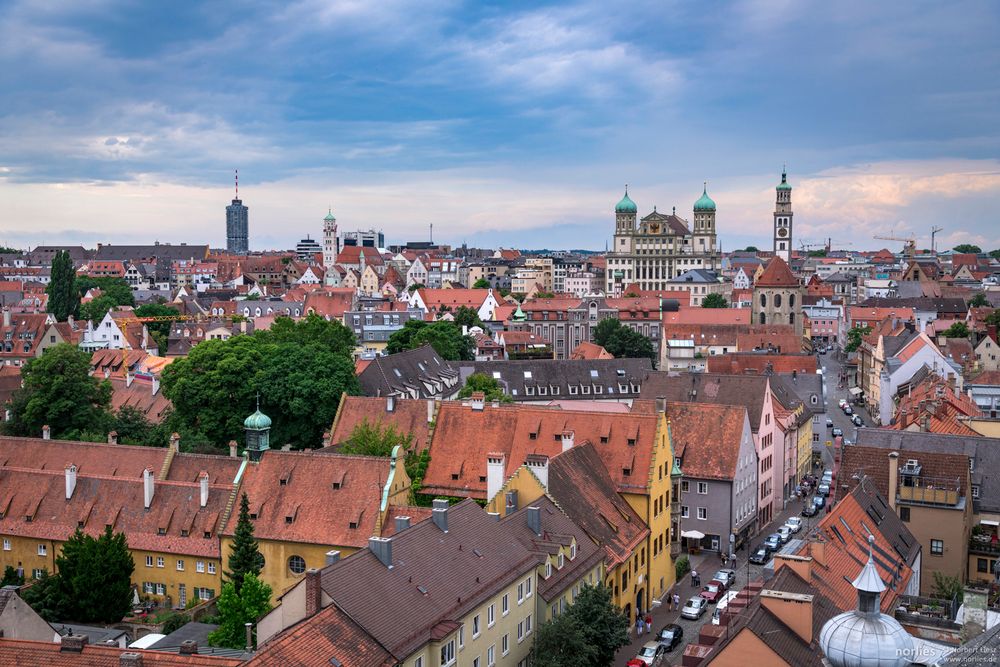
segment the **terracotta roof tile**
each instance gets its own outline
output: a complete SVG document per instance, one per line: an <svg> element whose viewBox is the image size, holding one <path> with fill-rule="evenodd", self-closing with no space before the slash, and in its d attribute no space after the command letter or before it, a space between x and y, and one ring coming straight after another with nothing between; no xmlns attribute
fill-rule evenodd
<svg viewBox="0 0 1000 667"><path fill-rule="evenodd" d="M686 403L668 402L666 409L675 456L682 459L681 465L686 478L730 480L735 478L744 428L748 424L747 411L743 406L718 405L703 403Z"/></svg>
<svg viewBox="0 0 1000 667"><path fill-rule="evenodd" d="M813 355L803 354L772 354L750 353L734 353L736 354L715 355L708 358L708 372L738 375L750 372L763 373L769 369L775 373L790 373L794 371L800 373L816 373L818 366L817 360Z"/></svg>
<svg viewBox="0 0 1000 667"><path fill-rule="evenodd" d="M413 435L414 445L423 451L429 444L430 422L436 409L433 399L424 400L395 398L392 412L388 412L388 398L383 398L352 396L344 396L335 421L329 442L329 447L320 451L335 451L337 446L348 440L356 427L366 421L370 423L382 425L390 424L403 433Z"/></svg>
<svg viewBox="0 0 1000 667"><path fill-rule="evenodd" d="M786 262L780 256L774 256L768 262L761 276L755 283L755 288L764 287L799 287L799 280L794 276Z"/></svg>
<svg viewBox="0 0 1000 667"><path fill-rule="evenodd" d="M122 654L135 653L140 655L143 667L237 667L244 662L240 659L207 655L184 655L162 651L131 649L92 645L86 645L81 652L61 651L60 643L9 639L0 639L0 663L6 667L36 667L43 665L50 667L120 667Z"/></svg>
<svg viewBox="0 0 1000 667"><path fill-rule="evenodd" d="M66 465L75 464L80 474L132 478L139 478L147 467L159 473L168 451L164 448L130 446L5 436L0 436L0 466L56 471L62 474Z"/></svg>
<svg viewBox="0 0 1000 667"><path fill-rule="evenodd" d="M292 665L299 667L330 667L334 658L341 667L391 667L398 662L370 635L335 605L331 605L270 639L258 652L249 663L255 667L284 667Z"/></svg>

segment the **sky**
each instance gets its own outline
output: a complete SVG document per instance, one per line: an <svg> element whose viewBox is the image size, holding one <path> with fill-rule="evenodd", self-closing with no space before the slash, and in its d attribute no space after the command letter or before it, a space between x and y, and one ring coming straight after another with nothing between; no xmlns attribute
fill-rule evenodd
<svg viewBox="0 0 1000 667"><path fill-rule="evenodd" d="M185 242L225 246L225 207L232 198L234 170L239 169L241 198L249 208L251 249L288 248L308 234L316 239L331 208L342 230L383 229L389 243L428 239L455 245L603 249L614 229L613 207L627 185L642 214L672 209L688 219L705 182L718 207L717 226L724 251L752 244L769 249L775 192L783 164L792 182L796 245L829 239L845 249L902 248L902 243L872 239L872 235L916 235L922 248L937 224L939 248L967 242L1000 249L1000 4L995 1L806 0L519 2L428 0L299 0L220 3L129 0L7 0L0 4L0 245Z"/></svg>

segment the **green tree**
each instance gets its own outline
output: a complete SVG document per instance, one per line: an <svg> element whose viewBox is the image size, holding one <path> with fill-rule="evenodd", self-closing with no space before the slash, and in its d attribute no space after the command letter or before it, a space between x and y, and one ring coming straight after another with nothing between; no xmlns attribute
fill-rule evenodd
<svg viewBox="0 0 1000 667"><path fill-rule="evenodd" d="M581 628L585 642L595 650L594 660L589 663L582 662L577 664L598 667L612 664L617 650L628 643L628 619L624 611L615 606L612 599L611 591L603 584L596 586L584 585L575 601L565 613L576 620Z"/></svg>
<svg viewBox="0 0 1000 667"><path fill-rule="evenodd" d="M827 256L827 252L824 248L820 250L812 250L807 253L809 257L818 257L822 258Z"/></svg>
<svg viewBox="0 0 1000 667"><path fill-rule="evenodd" d="M49 296L47 307L48 311L59 321L66 321L70 315L76 315L79 305L79 294L75 286L76 275L72 260L67 251L59 251L53 258L50 275L50 281L45 291Z"/></svg>
<svg viewBox="0 0 1000 667"><path fill-rule="evenodd" d="M317 343L332 352L343 354L351 357L357 341L352 331L337 320L328 320L311 312L306 318L297 321L285 316L277 316L270 329L255 332L254 336L266 343L293 343L301 345Z"/></svg>
<svg viewBox="0 0 1000 667"><path fill-rule="evenodd" d="M134 406L125 405L113 414L110 425L110 430L116 431L119 443L134 445L148 445L161 443L154 443L156 427L148 419L144 411Z"/></svg>
<svg viewBox="0 0 1000 667"><path fill-rule="evenodd" d="M488 330L487 326L480 318L476 310L466 306L461 306L453 313L453 321L460 329L463 325L468 328L478 327L486 331Z"/></svg>
<svg viewBox="0 0 1000 667"><path fill-rule="evenodd" d="M532 650L532 666L537 667L577 667L587 665L597 665L598 649L587 641L585 629L577 616L571 613L563 613L542 624L538 628Z"/></svg>
<svg viewBox="0 0 1000 667"><path fill-rule="evenodd" d="M488 280L484 278L478 278L472 286L473 289L487 289L492 288Z"/></svg>
<svg viewBox="0 0 1000 667"><path fill-rule="evenodd" d="M990 304L984 292L977 292L968 302L969 307L982 307L989 306Z"/></svg>
<svg viewBox="0 0 1000 667"><path fill-rule="evenodd" d="M94 299L79 306L79 316L81 320L94 322L95 327L104 318L108 311L113 309L119 305L114 298L106 295L102 295Z"/></svg>
<svg viewBox="0 0 1000 667"><path fill-rule="evenodd" d="M226 585L232 585L239 594L247 577L258 577L264 564L264 558L259 550L258 545L253 533L253 525L250 517L248 496L245 492L241 496L238 520L228 561L229 570L225 574L229 581Z"/></svg>
<svg viewBox="0 0 1000 667"><path fill-rule="evenodd" d="M611 318L604 318L593 328L592 337L594 343L603 347L610 339L612 335L620 329L621 324L617 319Z"/></svg>
<svg viewBox="0 0 1000 667"><path fill-rule="evenodd" d="M982 249L976 245L967 243L958 245L953 248L954 252L959 253L971 253L978 254L982 253Z"/></svg>
<svg viewBox="0 0 1000 667"><path fill-rule="evenodd" d="M847 335L848 340L847 344L844 348L846 352L854 352L859 348L863 337L871 333L871 327L867 326L863 326L859 327L854 327L848 330Z"/></svg>
<svg viewBox="0 0 1000 667"><path fill-rule="evenodd" d="M461 329L453 322L445 320L428 323L422 320L415 320L411 319L406 322L402 328L391 335L387 344L387 352L391 354L419 347L429 343L441 357L447 360L472 360L474 356L474 343L471 337L462 335Z"/></svg>
<svg viewBox="0 0 1000 667"><path fill-rule="evenodd" d="M988 254L991 258L1000 260L1000 249L991 250Z"/></svg>
<svg viewBox="0 0 1000 667"><path fill-rule="evenodd" d="M649 358L656 364L657 354L649 338L637 332L613 318L605 318L594 328L593 339L596 344L600 345L616 358Z"/></svg>
<svg viewBox="0 0 1000 667"><path fill-rule="evenodd" d="M485 373L478 372L470 375L466 380L465 384L458 394L458 398L468 398L475 392L480 391L484 393L487 401L498 401L502 403L509 403L513 402L512 397L506 394L499 380Z"/></svg>
<svg viewBox="0 0 1000 667"><path fill-rule="evenodd" d="M24 577L18 574L17 570L11 565L7 565L4 571L2 581L0 581L0 587L9 586L20 586L24 584Z"/></svg>
<svg viewBox="0 0 1000 667"><path fill-rule="evenodd" d="M951 576L938 571L933 572L934 586L934 597L945 600L956 600L961 603L964 596L964 587L960 578L956 576Z"/></svg>
<svg viewBox="0 0 1000 667"><path fill-rule="evenodd" d="M211 645L236 649L244 648L246 644L245 623L254 623L273 608L270 602L271 588L260 580L256 574L247 574L241 588L237 589L231 581L223 585L220 597L217 602L219 627L208 635L208 640Z"/></svg>
<svg viewBox="0 0 1000 667"><path fill-rule="evenodd" d="M968 338L971 332L970 332L969 328L965 322L958 321L953 324L940 335L942 335L947 338Z"/></svg>
<svg viewBox="0 0 1000 667"><path fill-rule="evenodd" d="M106 432L111 392L111 385L90 375L90 355L71 344L63 343L47 349L44 355L30 360L22 369L22 387L15 392L11 402L11 420L3 425L4 433L14 435L39 437L45 424L51 427L53 437L72 439L87 431Z"/></svg>
<svg viewBox="0 0 1000 667"><path fill-rule="evenodd" d="M720 294L716 293L712 293L703 298L701 304L703 308L728 308L729 305L726 299Z"/></svg>
<svg viewBox="0 0 1000 667"><path fill-rule="evenodd" d="M44 569L40 577L32 585L21 592L21 596L28 605L45 620L50 622L63 621L68 619L77 620L73 616L73 611L70 605L70 599L62 584L61 578L57 575L51 575Z"/></svg>
<svg viewBox="0 0 1000 667"><path fill-rule="evenodd" d="M370 422L366 418L355 426L347 440L342 443L338 451L344 454L369 456L388 457L396 446L402 446L406 451L412 447L413 441L412 434L405 433L399 430L392 423L382 424Z"/></svg>
<svg viewBox="0 0 1000 667"><path fill-rule="evenodd" d="M759 250L756 246L750 245L751 246L747 246L744 250L744 252L759 252Z"/></svg>
<svg viewBox="0 0 1000 667"><path fill-rule="evenodd" d="M411 294L419 289L423 289L427 286L421 283L415 283L407 287L407 291Z"/></svg>
<svg viewBox="0 0 1000 667"><path fill-rule="evenodd" d="M97 288L101 290L101 294L95 299L79 307L80 318L96 322L102 320L108 310L121 306L135 306L134 294L129 284L123 278L81 276L76 278L75 285L78 295L83 297L89 289Z"/></svg>
<svg viewBox="0 0 1000 667"><path fill-rule="evenodd" d="M166 353L168 343L169 333L174 320L157 321L144 323L156 343L161 355ZM135 313L136 317L170 317L179 316L180 314L176 308L159 303L152 303L148 304L144 304L135 308Z"/></svg>
<svg viewBox="0 0 1000 667"><path fill-rule="evenodd" d="M1000 326L1000 309L994 309L991 313L984 318L984 321L987 325Z"/></svg>
<svg viewBox="0 0 1000 667"><path fill-rule="evenodd" d="M533 298L540 299L551 299L555 297L555 293L548 291L539 291L535 293Z"/></svg>

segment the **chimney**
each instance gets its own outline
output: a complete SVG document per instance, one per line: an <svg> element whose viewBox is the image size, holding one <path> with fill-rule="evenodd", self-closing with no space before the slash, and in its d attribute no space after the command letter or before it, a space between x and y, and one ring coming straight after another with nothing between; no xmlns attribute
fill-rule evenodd
<svg viewBox="0 0 1000 667"><path fill-rule="evenodd" d="M127 371L126 374L125 384L127 388L130 387L134 380L134 376L131 371Z"/></svg>
<svg viewBox="0 0 1000 667"><path fill-rule="evenodd" d="M773 614L807 644L811 643L813 639L813 595L790 593L784 591L762 590L759 595L761 606Z"/></svg>
<svg viewBox="0 0 1000 667"><path fill-rule="evenodd" d="M152 376L151 393L154 397L158 393L160 386L160 379L155 375Z"/></svg>
<svg viewBox="0 0 1000 667"><path fill-rule="evenodd" d="M86 635L76 634L69 634L71 635L62 636L60 640L60 652L66 652L81 653L84 647L88 642L88 638Z"/></svg>
<svg viewBox="0 0 1000 667"><path fill-rule="evenodd" d="M427 422L431 424L434 420L435 403L434 399L427 399Z"/></svg>
<svg viewBox="0 0 1000 667"><path fill-rule="evenodd" d="M114 445L118 443L118 436L117 431L110 431L107 436L107 440L108 444Z"/></svg>
<svg viewBox="0 0 1000 667"><path fill-rule="evenodd" d="M3 327L11 327L11 313L10 309L5 307L3 310Z"/></svg>
<svg viewBox="0 0 1000 667"><path fill-rule="evenodd" d="M179 655L198 655L198 646L197 641L193 640L185 640L181 642L179 650Z"/></svg>
<svg viewBox="0 0 1000 667"><path fill-rule="evenodd" d="M541 515L541 511L539 506L531 506L527 508L527 514L526 512L528 526L536 536L542 536Z"/></svg>
<svg viewBox="0 0 1000 667"><path fill-rule="evenodd" d="M505 455L502 453L490 453L487 457L487 501L491 500L501 490L504 481L505 463Z"/></svg>
<svg viewBox="0 0 1000 667"><path fill-rule="evenodd" d="M826 544L822 537L817 536L813 540L809 542L809 553L814 562L819 565L825 567L827 562L825 556L825 546Z"/></svg>
<svg viewBox="0 0 1000 667"><path fill-rule="evenodd" d="M505 514L510 514L517 510L518 505L517 500L517 490L516 489L505 492Z"/></svg>
<svg viewBox="0 0 1000 667"><path fill-rule="evenodd" d="M154 479L152 469L147 467L143 473L144 504L145 510L150 508L154 493Z"/></svg>
<svg viewBox="0 0 1000 667"><path fill-rule="evenodd" d="M473 411L483 411L485 403L485 392L473 392L470 399L470 405Z"/></svg>
<svg viewBox="0 0 1000 667"><path fill-rule="evenodd" d="M103 372L104 374L104 379L109 379L110 377L110 368L106 367L105 367Z"/></svg>
<svg viewBox="0 0 1000 667"><path fill-rule="evenodd" d="M252 628L253 624L250 622L246 622L245 624L246 644L245 648L246 652L251 652L254 650L254 646Z"/></svg>
<svg viewBox="0 0 1000 667"><path fill-rule="evenodd" d="M666 397L662 396L657 396L655 400L655 409L658 414L665 413L666 409Z"/></svg>
<svg viewBox="0 0 1000 667"><path fill-rule="evenodd" d="M209 476L206 471L202 471L199 475L200 497L200 507L204 509L207 505L209 494Z"/></svg>
<svg viewBox="0 0 1000 667"><path fill-rule="evenodd" d="M395 406L395 397L390 395L386 397L386 409L388 413L394 412Z"/></svg>
<svg viewBox="0 0 1000 667"><path fill-rule="evenodd" d="M49 425L43 425L42 430L42 438L46 440L51 439L51 429Z"/></svg>
<svg viewBox="0 0 1000 667"><path fill-rule="evenodd" d="M888 453L889 462L888 477L888 486L887 490L889 507L896 512L896 501L898 485L898 463L899 453L895 451Z"/></svg>
<svg viewBox="0 0 1000 667"><path fill-rule="evenodd" d="M567 451L573 447L575 443L575 434L573 430L568 429L563 431L562 436L562 450L563 452Z"/></svg>
<svg viewBox="0 0 1000 667"><path fill-rule="evenodd" d="M72 464L65 466L65 486L66 500L70 500L74 493L77 481L77 467Z"/></svg>
<svg viewBox="0 0 1000 667"><path fill-rule="evenodd" d="M237 443L234 439L229 442L229 456L232 458L237 458Z"/></svg>
<svg viewBox="0 0 1000 667"><path fill-rule="evenodd" d="M433 499L432 522L444 533L448 533L448 510L449 504L446 499Z"/></svg>
<svg viewBox="0 0 1000 667"><path fill-rule="evenodd" d="M121 654L120 658L119 667L142 667L143 663L142 654L135 652L127 652Z"/></svg>
<svg viewBox="0 0 1000 667"><path fill-rule="evenodd" d="M321 575L319 570L315 568L311 568L307 570L305 577L305 611L306 617L310 617L316 614L322 607L322 598Z"/></svg>
<svg viewBox="0 0 1000 667"><path fill-rule="evenodd" d="M75 329L75 319L73 315L68 315L67 320L68 325L71 330Z"/></svg>
<svg viewBox="0 0 1000 667"><path fill-rule="evenodd" d="M773 569L776 574L782 567L788 567L795 572L805 581L811 581L812 558L808 556L802 556L787 554L774 554L774 560Z"/></svg>
<svg viewBox="0 0 1000 667"><path fill-rule="evenodd" d="M411 518L408 516L396 516L395 519L395 531L397 534L406 530L411 527Z"/></svg>
<svg viewBox="0 0 1000 667"><path fill-rule="evenodd" d="M175 432L170 435L170 447L175 453L179 453L179 447L180 437L179 433Z"/></svg>
<svg viewBox="0 0 1000 667"><path fill-rule="evenodd" d="M325 564L328 566L333 564L339 561L341 553L339 550L330 550L325 555Z"/></svg>
<svg viewBox="0 0 1000 667"><path fill-rule="evenodd" d="M393 565L392 558L392 537L386 538L373 536L369 538L369 549L387 569L392 569Z"/></svg>
<svg viewBox="0 0 1000 667"><path fill-rule="evenodd" d="M964 590L964 603L965 613L964 622L961 632L961 639L964 643L982 634L987 628L987 600L989 593L989 587L980 587L974 584L968 584Z"/></svg>

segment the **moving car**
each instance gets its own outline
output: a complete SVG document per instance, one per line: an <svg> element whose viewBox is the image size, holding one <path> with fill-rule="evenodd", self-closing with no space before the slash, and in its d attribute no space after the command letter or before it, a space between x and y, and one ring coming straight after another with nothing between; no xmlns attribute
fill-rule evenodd
<svg viewBox="0 0 1000 667"><path fill-rule="evenodd" d="M676 624L670 624L663 627L658 634L657 638L660 644L666 647L667 652L671 651L679 645L683 639L683 628Z"/></svg>
<svg viewBox="0 0 1000 667"><path fill-rule="evenodd" d="M819 510L813 502L809 502L804 505L801 515L805 517L812 517L816 515Z"/></svg>
<svg viewBox="0 0 1000 667"><path fill-rule="evenodd" d="M793 534L798 533L802 526L802 522L800 517L796 517L792 516L786 520L785 524Z"/></svg>
<svg viewBox="0 0 1000 667"><path fill-rule="evenodd" d="M706 610L708 605L708 601L700 596L696 596L690 598L684 605L681 611L681 617L697 621Z"/></svg>
<svg viewBox="0 0 1000 667"><path fill-rule="evenodd" d="M828 418L826 421L826 426L828 429L832 429L834 425L834 424L833 420Z"/></svg>
<svg viewBox="0 0 1000 667"><path fill-rule="evenodd" d="M712 580L721 581L729 588L736 581L736 572L731 569L720 569L713 575Z"/></svg>
<svg viewBox="0 0 1000 667"><path fill-rule="evenodd" d="M749 562L760 565L765 564L770 558L770 550L763 547L756 550L749 558Z"/></svg>
<svg viewBox="0 0 1000 667"><path fill-rule="evenodd" d="M849 416L853 415L853 409L850 405L846 405L843 409L844 414Z"/></svg>
<svg viewBox="0 0 1000 667"><path fill-rule="evenodd" d="M838 406L842 409L848 405L848 403L846 399L840 399L838 402Z"/></svg>
<svg viewBox="0 0 1000 667"><path fill-rule="evenodd" d="M725 586L722 582L713 580L703 587L700 596L711 603L717 602L725 594L726 590Z"/></svg>
<svg viewBox="0 0 1000 667"><path fill-rule="evenodd" d="M658 642L651 641L645 643L640 650L636 657L643 665L650 666L662 665L666 658L667 649Z"/></svg>
<svg viewBox="0 0 1000 667"><path fill-rule="evenodd" d="M790 539L792 535L792 531L787 525L783 525L777 529L777 533L781 538L783 544L787 544Z"/></svg>

